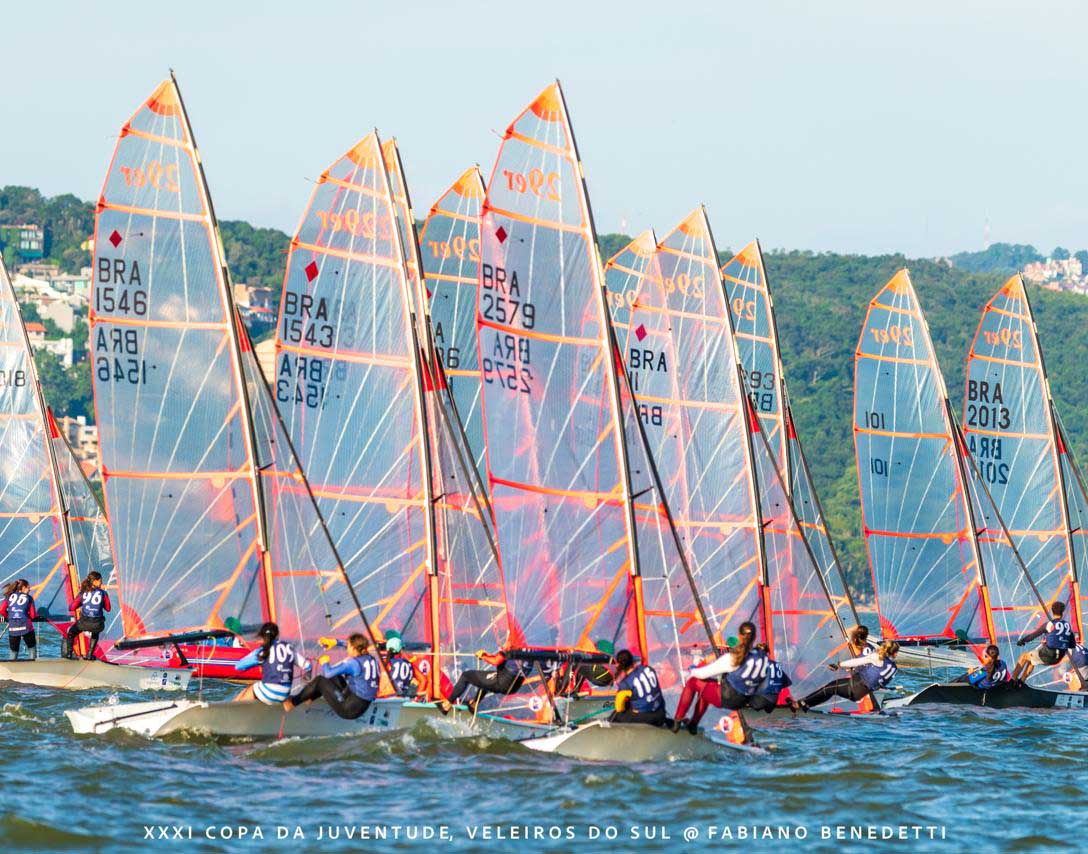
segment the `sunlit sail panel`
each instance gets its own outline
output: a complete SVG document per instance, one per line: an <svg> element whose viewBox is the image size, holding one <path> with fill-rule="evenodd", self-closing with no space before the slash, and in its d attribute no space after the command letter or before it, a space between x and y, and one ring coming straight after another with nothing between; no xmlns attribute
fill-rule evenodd
<svg viewBox="0 0 1088 854"><path fill-rule="evenodd" d="M733 322L737 354L741 364L747 392L760 419L763 431L776 456L776 464L787 478L790 473L785 408L782 392L782 371L772 303L763 269L762 257L758 243L753 240L721 268L721 276L726 288Z"/></svg>
<svg viewBox="0 0 1088 854"><path fill-rule="evenodd" d="M487 190L481 225L481 273L477 316L489 485L514 632L510 641L536 647L592 650L596 638L640 650L631 527L628 510L618 396L614 388L598 259L577 153L559 85L547 87L507 128Z"/></svg>
<svg viewBox="0 0 1088 854"><path fill-rule="evenodd" d="M416 271L424 268L404 168L395 141L389 139L381 148L393 193L395 213L402 242L409 285L413 290L420 358L419 364L430 450L431 496L435 541L432 614L439 669L449 680L455 680L461 671L475 666L475 650L500 647L509 635L504 587L491 528L491 518L463 427L451 395L448 376L439 360L429 311L432 282L418 278ZM475 346L474 303L470 317L472 341ZM439 680L431 680L432 693L440 687Z"/></svg>
<svg viewBox="0 0 1088 854"><path fill-rule="evenodd" d="M424 475L425 435L417 394L410 301L391 194L377 134L372 132L321 174L290 248L276 337L275 399L310 486L369 622L377 633L398 630L407 643L429 648L433 640L430 617L427 506Z"/></svg>
<svg viewBox="0 0 1088 854"><path fill-rule="evenodd" d="M1069 599L1073 570L1073 545L1067 524L1065 485L1046 374L1028 298L1019 274L1009 279L985 307L968 355L963 427L976 466L1036 587L1047 601ZM987 573L994 620L1018 631L1035 625L1041 617L1035 594L1020 568L1013 562L1008 586L998 590L993 572Z"/></svg>
<svg viewBox="0 0 1088 854"><path fill-rule="evenodd" d="M693 573L719 641L730 636L742 620L755 620L764 635L759 586L763 568L755 489L745 429L745 417L729 316L708 221L701 207L659 242L655 257L630 310L626 354L633 387L641 409L650 447L662 475L664 489Z"/></svg>
<svg viewBox="0 0 1088 854"><path fill-rule="evenodd" d="M49 614L56 620L66 621L72 581L67 561L61 504L47 444L49 440L42 410L36 370L15 294L3 262L0 257L0 441L4 450L0 463L0 585L23 577L29 582L39 610Z"/></svg>
<svg viewBox="0 0 1088 854"><path fill-rule="evenodd" d="M240 368L231 332L225 267L199 159L175 82L164 81L123 127L98 205L90 325L92 372L106 502L111 524L126 637L222 626L230 616L252 625L262 618L261 549L262 523L256 497Z"/></svg>
<svg viewBox="0 0 1088 854"><path fill-rule="evenodd" d="M855 625L858 620L846 582L845 575L836 555L793 421L785 380L773 300L770 291L759 241L753 241L722 267L722 278L727 290L735 333L736 346L748 393L759 418L763 432L775 455L775 465L786 483L798 519L843 624Z"/></svg>
<svg viewBox="0 0 1088 854"><path fill-rule="evenodd" d="M486 483L480 396L480 376L475 323L480 257L479 219L485 188L478 167L473 167L462 174L457 181L432 207L420 235L420 245L435 348L443 366L482 483Z"/></svg>
<svg viewBox="0 0 1088 854"><path fill-rule="evenodd" d="M933 353L928 330L906 270L898 272L870 303L855 355L854 436L862 503L863 527L876 592L882 633L885 638L950 638L960 629L973 638L985 636L977 552L958 466L943 379Z"/></svg>

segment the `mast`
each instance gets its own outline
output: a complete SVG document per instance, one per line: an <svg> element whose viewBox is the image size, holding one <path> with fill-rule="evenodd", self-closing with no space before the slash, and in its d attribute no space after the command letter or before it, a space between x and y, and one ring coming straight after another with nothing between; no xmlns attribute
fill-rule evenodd
<svg viewBox="0 0 1088 854"><path fill-rule="evenodd" d="M177 96L182 121L190 143L199 178L198 184L208 215L214 239L214 247L221 274L220 278L221 292L227 319L231 356L241 408L240 413L249 465L250 485L255 499L257 543L260 552L262 588L265 615L268 620L275 621L275 601L272 591L272 579L266 505L260 479L260 467L257 460L257 441L253 423L251 404L245 382L241 344L236 323L239 317L234 300L231 278L218 222L203 165L184 101L173 69L170 69L170 78Z"/></svg>
<svg viewBox="0 0 1088 854"><path fill-rule="evenodd" d="M417 428L420 434L424 497L427 509L424 515L430 624L433 671L438 672L440 636L439 632L437 543L432 452L424 379L423 353L420 343L416 300L422 292L420 283L422 274L417 240L413 251L416 268L416 297L411 292L411 275L401 228L395 228L396 234L394 244L398 263L402 271L403 293L406 303L409 332L413 353L413 384L416 400ZM390 181L389 171L383 162L382 177L386 193L391 202L394 225L397 218L397 204ZM403 227L414 239L415 233L406 186L404 186L405 204L409 221ZM397 152L396 167L400 169L399 152ZM384 161L384 151L379 141L379 150ZM376 128L374 134L378 138Z"/></svg>
<svg viewBox="0 0 1088 854"><path fill-rule="evenodd" d="M989 642L994 645L997 641L997 634L993 619L984 565L978 541L979 530L969 493L969 485L964 459L969 453L955 419L944 384L943 375L939 375L940 389L943 396L943 410L947 428L953 437L953 445L966 517L970 526L970 538L973 558L976 565L976 575L983 607L983 611ZM923 317L922 322L925 326L927 337L929 328Z"/></svg>
<svg viewBox="0 0 1088 854"><path fill-rule="evenodd" d="M1083 616L1079 593L1079 578L1068 497L1068 485L1061 459L1062 451L1072 460L1068 444L1063 439L1051 390L1044 354L1039 342L1038 330L1034 314L1022 275L1018 273L1017 277L1022 291L1042 376L1042 386L1046 401L1048 423L1052 436L1051 447L1061 493L1060 505L1068 559L1071 597L1078 630L1083 634Z"/></svg>
<svg viewBox="0 0 1088 854"><path fill-rule="evenodd" d="M607 339L609 350L605 372L612 401L613 419L623 492L624 514L630 570L633 581L641 657L646 660L648 647L640 565L626 436L623 424L621 395L616 371L611 322L608 308L606 287L595 225L584 176L584 170L561 85L556 79L556 88L565 126L570 134L571 147L577 167L577 180L580 186L579 203L586 217L592 241L592 261L590 265L597 295L598 321ZM641 428L641 421L636 414Z"/></svg>
<svg viewBox="0 0 1088 854"><path fill-rule="evenodd" d="M713 256L713 264L725 304L725 318L734 362L744 435L744 441L748 463L750 500L756 525L756 548L760 571L759 594L763 638L774 653L773 638L772 605L769 593L770 582L766 551L765 532L766 523L763 518L757 483L757 473L750 420L756 420L755 429L759 429L758 420L746 388L743 368L736 343L734 325L728 290L721 275L720 260L705 207L701 207L702 214Z"/></svg>

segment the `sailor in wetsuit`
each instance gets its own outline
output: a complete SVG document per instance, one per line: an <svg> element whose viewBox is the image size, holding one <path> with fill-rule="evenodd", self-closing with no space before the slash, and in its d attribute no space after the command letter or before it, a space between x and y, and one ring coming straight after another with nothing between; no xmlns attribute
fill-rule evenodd
<svg viewBox="0 0 1088 854"><path fill-rule="evenodd" d="M266 621L257 632L262 645L234 664L235 671L244 671L257 665L261 666L261 678L247 687L235 697L234 701L245 701L255 699L267 705L286 703L293 690L296 667L308 673L312 666L290 643L279 639L279 629L276 623Z"/></svg>
<svg viewBox="0 0 1088 854"><path fill-rule="evenodd" d="M1075 637L1070 623L1064 619L1065 603L1060 601L1054 601L1051 606L1049 619L1042 621L1036 629L1017 640L1016 645L1022 646L1042 636L1043 642L1035 649L1020 656L1013 674L1013 681L1020 683L1028 679L1036 665L1051 666L1058 664L1070 649L1075 646Z"/></svg>
<svg viewBox="0 0 1088 854"><path fill-rule="evenodd" d="M699 723L710 706L731 710L738 710L750 705L764 683L770 668L770 660L765 649L756 644L756 628L753 622L746 621L739 626L737 643L711 663L691 670L677 706L673 728L674 732L685 726L692 735L697 734ZM693 701L697 701L690 719L684 720ZM765 708L764 701L760 701L760 708Z"/></svg>
<svg viewBox="0 0 1088 854"><path fill-rule="evenodd" d="M18 659L21 644L25 644L32 661L37 659L37 640L33 622L38 617L29 582L25 579L18 579L5 586L0 603L0 615L8 624L8 637L12 660Z"/></svg>
<svg viewBox="0 0 1088 854"><path fill-rule="evenodd" d="M289 709L321 697L340 718L351 720L361 717L378 696L381 669L378 659L370 653L370 641L364 634L352 634L347 641L348 657L334 665L329 665L327 655L320 658L323 672L283 704Z"/></svg>
<svg viewBox="0 0 1088 854"><path fill-rule="evenodd" d="M403 654L403 640L398 636L389 636L385 644L387 670L396 696L407 698L426 696L427 687L425 674L418 672L418 667L414 661Z"/></svg>
<svg viewBox="0 0 1088 854"><path fill-rule="evenodd" d="M857 702L863 699L879 689L887 686L894 677L898 669L895 660L900 645L894 641L885 641L873 653L829 665L834 669L852 669L851 675L831 682L814 691L797 703L794 709L805 711L836 696Z"/></svg>
<svg viewBox="0 0 1088 854"><path fill-rule="evenodd" d="M617 670L615 708L609 719L612 723L640 723L663 727L667 721L665 700L661 691L658 676L651 666L644 664L636 664L631 651L623 649L616 653L615 659Z"/></svg>
<svg viewBox="0 0 1088 854"><path fill-rule="evenodd" d="M103 589L102 575L97 571L91 571L82 581L78 592L68 608L77 617L68 630L62 646L62 658L74 658L73 647L75 640L79 634L85 632L90 634L88 650L83 659L92 661L95 657L95 651L100 635L105 630L105 612L111 611L111 602L107 591Z"/></svg>
<svg viewBox="0 0 1088 854"><path fill-rule="evenodd" d="M491 671L479 669L462 672L447 699L440 700L438 706L445 715L470 687L475 687L477 691L475 697L466 703L474 710L486 694L493 693L507 695L515 693L521 688L530 670L530 665L514 659L508 659L502 649L491 655L483 650L478 650L476 656L494 667Z"/></svg>
<svg viewBox="0 0 1088 854"><path fill-rule="evenodd" d="M975 688L983 691L1006 685L1011 679L1006 663L1000 658L1000 649L995 645L988 645L985 650L982 666L969 672L966 676L966 681Z"/></svg>

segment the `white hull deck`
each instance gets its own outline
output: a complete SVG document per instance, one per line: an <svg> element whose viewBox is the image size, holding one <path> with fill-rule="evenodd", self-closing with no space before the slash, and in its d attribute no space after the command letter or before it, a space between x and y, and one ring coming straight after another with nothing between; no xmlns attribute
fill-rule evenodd
<svg viewBox="0 0 1088 854"><path fill-rule="evenodd" d="M55 689L80 690L103 688L116 688L137 691L186 691L192 674L189 668L177 668L112 664L96 660L40 658L36 660L0 661L0 680Z"/></svg>
<svg viewBox="0 0 1088 854"><path fill-rule="evenodd" d="M565 732L521 741L522 745L530 749L580 759L604 761L633 762L712 758L730 750L747 753L763 754L764 749L754 745L733 744L715 730L704 730L698 735L691 735L685 729L675 734L670 729L642 724L615 724L604 721L595 721Z"/></svg>
<svg viewBox="0 0 1088 854"><path fill-rule="evenodd" d="M396 698L378 699L359 719L347 720L338 717L324 702L318 701L287 712L280 705L270 706L256 701L234 702L211 702L184 700L93 706L65 712L75 733L96 735L118 729L149 737L158 738L182 732L216 739L269 739L336 735L409 729L422 721L448 721L450 727L467 735L485 735L502 738L519 739L550 731L548 727L485 714L473 715L461 706L445 717L434 704L409 702Z"/></svg>
<svg viewBox="0 0 1088 854"><path fill-rule="evenodd" d="M902 668L952 668L969 669L978 666L979 662L977 656L969 650L936 646L901 647L895 662Z"/></svg>

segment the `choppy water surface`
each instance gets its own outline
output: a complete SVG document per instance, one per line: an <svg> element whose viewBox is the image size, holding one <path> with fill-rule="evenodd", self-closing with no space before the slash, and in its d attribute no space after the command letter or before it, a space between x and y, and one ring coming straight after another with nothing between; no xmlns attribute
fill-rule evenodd
<svg viewBox="0 0 1088 854"><path fill-rule="evenodd" d="M1036 851L1052 846L1080 848L1088 827L1088 712L997 711L935 706L884 719L755 719L762 742L773 747L768 757L724 755L719 760L630 766L581 762L536 754L506 742L474 738L449 739L427 728L396 734L285 741L269 745L220 745L199 740L159 742L113 733L99 737L73 736L63 710L106 700L109 691L62 692L0 684L0 726L6 781L0 816L0 842L5 850L208 849L436 850L435 840L391 840L394 834L446 833L451 841L437 844L452 850L696 850L699 845L721 849L814 850L872 847L872 842L820 840L823 827L900 826L936 827L936 837L882 843L905 850ZM741 838L769 827L772 834L807 834L805 841ZM276 828L299 825L307 838L276 842ZM363 829L373 834L380 825L391 838L385 842L357 841ZM264 839L208 841L239 829ZM510 838L535 832L563 838L521 842ZM205 695L224 696L227 688L215 685Z"/></svg>

